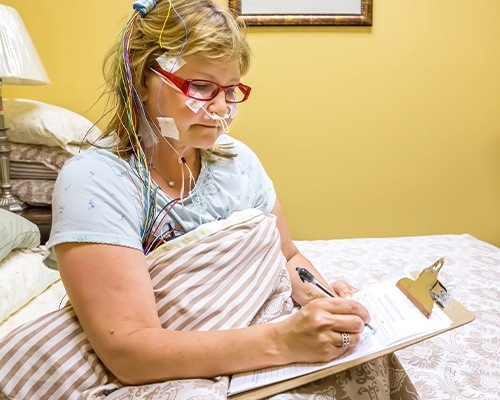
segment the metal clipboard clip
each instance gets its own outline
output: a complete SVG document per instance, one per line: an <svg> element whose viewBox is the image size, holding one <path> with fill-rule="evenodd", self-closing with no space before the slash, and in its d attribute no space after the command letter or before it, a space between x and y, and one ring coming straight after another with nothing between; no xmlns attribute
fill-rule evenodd
<svg viewBox="0 0 500 400"><path fill-rule="evenodd" d="M442 257L431 266L421 271L421 272L415 280L408 278L401 278L396 285L419 310L428 318L431 314L434 302L437 302L440 306L444 307L449 304L451 297L450 293L438 279L438 274L444 263L444 259Z"/></svg>

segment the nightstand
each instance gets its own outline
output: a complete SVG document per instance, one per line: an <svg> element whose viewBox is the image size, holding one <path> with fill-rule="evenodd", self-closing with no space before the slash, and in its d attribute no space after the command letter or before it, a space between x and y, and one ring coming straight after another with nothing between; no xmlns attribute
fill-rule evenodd
<svg viewBox="0 0 500 400"><path fill-rule="evenodd" d="M40 240L41 244L45 244L49 237L51 228L52 220L52 210L51 206L29 206L21 212L22 217L27 219L37 225L40 231L41 236Z"/></svg>

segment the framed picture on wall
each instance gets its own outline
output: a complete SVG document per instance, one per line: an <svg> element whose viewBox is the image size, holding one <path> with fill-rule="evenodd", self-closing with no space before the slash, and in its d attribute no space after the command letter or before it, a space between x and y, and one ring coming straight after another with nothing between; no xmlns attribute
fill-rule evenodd
<svg viewBox="0 0 500 400"><path fill-rule="evenodd" d="M293 26L302 25L306 26L315 25L323 25L372 26L372 6L373 0L229 0L229 8L237 15L241 16L249 26L284 25L289 25Z"/></svg>

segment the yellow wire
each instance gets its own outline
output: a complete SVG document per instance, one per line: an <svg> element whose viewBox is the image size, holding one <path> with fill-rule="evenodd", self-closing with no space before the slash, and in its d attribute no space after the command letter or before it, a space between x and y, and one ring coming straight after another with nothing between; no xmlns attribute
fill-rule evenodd
<svg viewBox="0 0 500 400"><path fill-rule="evenodd" d="M172 3L171 0L169 0L169 8L167 14L167 15L163 24L161 31L159 35L159 44L160 48L163 48L162 43L162 37L167 21L169 18L172 7Z"/></svg>

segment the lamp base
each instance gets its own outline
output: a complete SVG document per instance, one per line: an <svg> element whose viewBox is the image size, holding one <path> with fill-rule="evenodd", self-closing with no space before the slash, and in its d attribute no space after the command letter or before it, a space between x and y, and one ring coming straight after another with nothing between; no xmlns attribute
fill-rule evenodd
<svg viewBox="0 0 500 400"><path fill-rule="evenodd" d="M2 194L0 194L0 208L10 210L8 211L15 212L20 212L24 210L27 206L27 205L18 199L18 198L11 194L6 195Z"/></svg>
<svg viewBox="0 0 500 400"><path fill-rule="evenodd" d="M2 95L2 80L0 77L0 208L6 209L13 212L19 212L28 207L12 193L12 187L10 179L10 155L11 149L8 141L7 132L8 128L5 127L4 122L4 117Z"/></svg>

